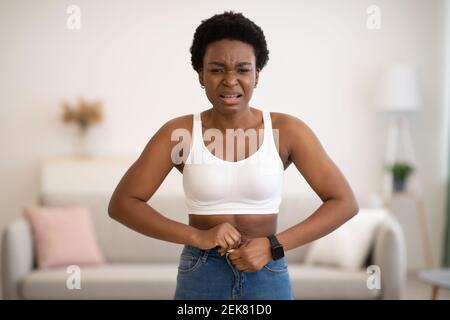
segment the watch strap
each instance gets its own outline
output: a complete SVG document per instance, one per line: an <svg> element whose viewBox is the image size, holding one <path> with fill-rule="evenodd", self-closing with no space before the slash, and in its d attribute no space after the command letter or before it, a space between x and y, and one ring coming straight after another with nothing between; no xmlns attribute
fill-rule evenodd
<svg viewBox="0 0 450 320"><path fill-rule="evenodd" d="M279 242L275 235L270 235L266 238L268 238L271 244L271 247L274 247L281 244Z"/></svg>

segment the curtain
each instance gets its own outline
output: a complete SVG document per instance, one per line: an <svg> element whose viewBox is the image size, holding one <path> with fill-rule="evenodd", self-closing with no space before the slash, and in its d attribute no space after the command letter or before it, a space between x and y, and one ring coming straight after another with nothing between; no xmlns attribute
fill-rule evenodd
<svg viewBox="0 0 450 320"><path fill-rule="evenodd" d="M443 265L447 267L450 267L450 182L448 182L447 191L446 218L446 232L444 248L445 251L443 256L444 258ZM450 156L449 158L449 173L450 171Z"/></svg>
<svg viewBox="0 0 450 320"><path fill-rule="evenodd" d="M446 230L444 248L445 251L443 255L443 265L450 268L450 177L450 133L447 135L449 147L448 152L448 176L447 187L446 220ZM447 29L446 38L446 59L445 59L447 67L446 74L446 88L450 82L450 31L448 31L450 28L450 1L448 0L445 2L446 20ZM447 87L446 92L446 103L445 108L447 108L447 127L450 122L450 91Z"/></svg>

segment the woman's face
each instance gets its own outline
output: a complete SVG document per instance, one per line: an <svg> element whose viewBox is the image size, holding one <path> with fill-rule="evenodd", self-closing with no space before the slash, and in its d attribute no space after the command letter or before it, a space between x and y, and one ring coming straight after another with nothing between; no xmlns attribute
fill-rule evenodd
<svg viewBox="0 0 450 320"><path fill-rule="evenodd" d="M209 44L203 58L203 68L199 70L199 78L201 85L205 86L206 95L215 108L225 112L232 110L237 111L247 108L255 86L258 82L259 72L256 68L256 60L253 48L252 46L243 42L235 40L223 39Z"/></svg>

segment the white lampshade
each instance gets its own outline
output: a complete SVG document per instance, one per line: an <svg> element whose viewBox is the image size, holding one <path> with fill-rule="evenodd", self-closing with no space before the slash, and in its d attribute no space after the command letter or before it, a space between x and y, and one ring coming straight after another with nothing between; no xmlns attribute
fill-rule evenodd
<svg viewBox="0 0 450 320"><path fill-rule="evenodd" d="M418 78L415 69L410 65L402 64L398 64L388 68L388 70L384 73L380 79L377 104L379 108L385 111L396 112L402 112L415 111L421 106L421 97L419 87Z"/></svg>

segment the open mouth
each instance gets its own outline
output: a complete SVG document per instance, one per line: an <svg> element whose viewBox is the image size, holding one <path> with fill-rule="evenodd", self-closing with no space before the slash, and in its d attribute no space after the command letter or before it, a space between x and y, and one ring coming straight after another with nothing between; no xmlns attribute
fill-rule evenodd
<svg viewBox="0 0 450 320"><path fill-rule="evenodd" d="M219 95L222 101L223 101L227 104L233 104L238 102L242 96L242 94L238 94L226 95L222 94L220 95Z"/></svg>

